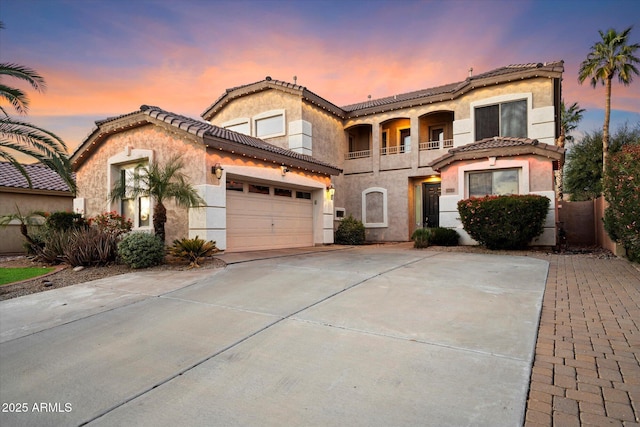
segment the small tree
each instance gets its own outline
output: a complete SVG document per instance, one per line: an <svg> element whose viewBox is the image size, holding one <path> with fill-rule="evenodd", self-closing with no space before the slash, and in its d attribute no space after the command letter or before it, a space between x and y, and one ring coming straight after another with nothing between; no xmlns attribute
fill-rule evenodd
<svg viewBox="0 0 640 427"><path fill-rule="evenodd" d="M143 164L136 166L131 184L129 186L125 180L119 179L110 193L110 201L114 201L129 197L137 197L142 196L151 197L155 202L153 216L154 233L159 237L163 244L165 243L165 225L167 221L166 209L164 202L168 200L173 200L179 206L188 208L205 205L204 201L193 187L187 180L188 178L182 171L184 164L180 155L171 157L164 166L153 162L148 168Z"/></svg>
<svg viewBox="0 0 640 427"><path fill-rule="evenodd" d="M16 213L4 215L0 216L0 227L7 227L12 221L17 220L20 224L20 231L26 241L26 245L30 248L37 244L29 234L29 226L40 226L45 222L46 214L41 211L32 211L23 215L17 205L15 207Z"/></svg>
<svg viewBox="0 0 640 427"><path fill-rule="evenodd" d="M574 139L570 133L575 130L582 119L582 116L585 110L580 108L578 104L575 102L567 109L565 105L564 100L561 101L561 120L560 135L556 143L556 145L564 149L566 141L572 142ZM564 171L562 167L555 171L557 198L562 200L564 195Z"/></svg>
<svg viewBox="0 0 640 427"><path fill-rule="evenodd" d="M629 259L636 262L640 262L640 145L630 145L623 147L621 152L613 154L607 169L604 188L606 199L610 202L605 212L605 228L612 239L623 244L626 250Z"/></svg>
<svg viewBox="0 0 640 427"><path fill-rule="evenodd" d="M592 200L600 196L603 190L602 183L602 131L596 131L592 133L586 133L582 140L571 147L567 154L566 160L565 183L565 189L572 201ZM609 150L612 154L620 151L622 146L640 144L640 123L636 123L635 126L624 125L618 128L611 137Z"/></svg>

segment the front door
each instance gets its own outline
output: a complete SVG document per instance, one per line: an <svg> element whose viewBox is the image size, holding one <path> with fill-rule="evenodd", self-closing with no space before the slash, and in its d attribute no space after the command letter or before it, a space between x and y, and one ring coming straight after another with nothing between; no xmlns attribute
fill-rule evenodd
<svg viewBox="0 0 640 427"><path fill-rule="evenodd" d="M429 227L431 228L439 226L439 198L441 191L441 183L423 183L422 188L422 195L423 199L422 203L423 207L423 227Z"/></svg>

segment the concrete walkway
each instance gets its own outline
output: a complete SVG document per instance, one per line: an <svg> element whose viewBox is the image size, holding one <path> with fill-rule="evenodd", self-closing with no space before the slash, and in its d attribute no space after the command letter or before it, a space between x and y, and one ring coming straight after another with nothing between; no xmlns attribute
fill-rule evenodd
<svg viewBox="0 0 640 427"><path fill-rule="evenodd" d="M326 251L310 250L259 260L249 254L224 256L230 264L223 270L157 274L135 273L0 302L0 401L12 405L9 412L0 412L0 425L22 425L254 426L391 426L517 426L523 424L540 310L548 268L547 261L524 257L418 251L405 244Z"/></svg>
<svg viewBox="0 0 640 427"><path fill-rule="evenodd" d="M550 268L545 294L526 415L526 427L549 426L638 426L640 422L640 271L638 266L619 258L605 259L584 255L553 255L548 257Z"/></svg>

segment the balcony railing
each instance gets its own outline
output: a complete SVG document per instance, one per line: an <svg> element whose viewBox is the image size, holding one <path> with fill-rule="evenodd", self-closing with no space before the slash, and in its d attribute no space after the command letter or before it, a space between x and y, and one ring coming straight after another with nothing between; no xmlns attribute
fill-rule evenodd
<svg viewBox="0 0 640 427"><path fill-rule="evenodd" d="M353 159L366 158L371 156L371 151L369 150L363 150L359 151L355 151L346 153L345 158L347 160Z"/></svg>
<svg viewBox="0 0 640 427"><path fill-rule="evenodd" d="M422 150L431 150L442 149L453 148L453 139L449 139L445 140L439 140L423 142L419 143L419 148L422 152Z"/></svg>
<svg viewBox="0 0 640 427"><path fill-rule="evenodd" d="M381 148L381 155L387 155L404 153L410 151L403 145L399 146L395 146L385 147Z"/></svg>

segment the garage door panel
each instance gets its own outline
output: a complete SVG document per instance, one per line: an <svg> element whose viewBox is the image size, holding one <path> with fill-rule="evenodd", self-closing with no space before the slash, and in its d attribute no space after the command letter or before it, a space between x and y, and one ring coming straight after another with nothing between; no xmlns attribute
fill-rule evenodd
<svg viewBox="0 0 640 427"><path fill-rule="evenodd" d="M274 248L304 247L313 245L313 208L311 200L291 198L271 195L235 192L227 192L227 250L234 251L267 249Z"/></svg>

